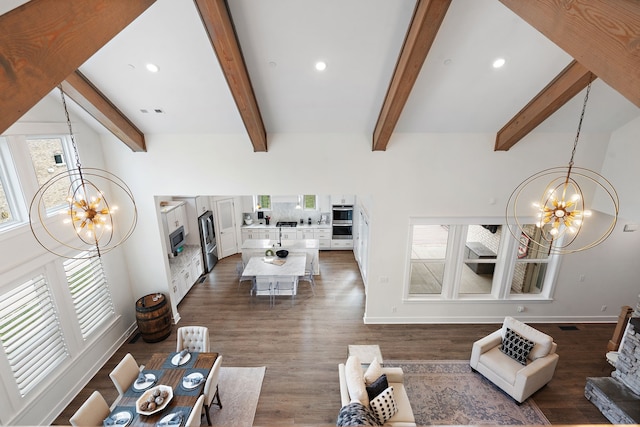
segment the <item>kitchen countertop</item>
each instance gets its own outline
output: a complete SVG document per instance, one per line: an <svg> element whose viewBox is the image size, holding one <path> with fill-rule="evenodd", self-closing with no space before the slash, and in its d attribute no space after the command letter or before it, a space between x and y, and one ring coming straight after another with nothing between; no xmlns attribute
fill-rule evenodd
<svg viewBox="0 0 640 427"><path fill-rule="evenodd" d="M183 251L176 257L169 257L169 266L172 271L176 270L180 270L190 263L192 258L197 252L201 251L201 247L196 245L184 245Z"/></svg>
<svg viewBox="0 0 640 427"><path fill-rule="evenodd" d="M242 245L241 249L271 249L275 248L278 249L282 248L292 250L298 249L302 250L306 249L313 250L319 250L319 240L317 239L282 240L282 246L279 246L277 240L263 239L248 239Z"/></svg>

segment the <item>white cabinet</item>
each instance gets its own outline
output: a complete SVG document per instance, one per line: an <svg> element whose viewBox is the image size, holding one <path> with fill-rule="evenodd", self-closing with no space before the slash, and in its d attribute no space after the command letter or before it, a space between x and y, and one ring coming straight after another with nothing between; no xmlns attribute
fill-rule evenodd
<svg viewBox="0 0 640 427"><path fill-rule="evenodd" d="M309 228L310 229L306 229L302 230L301 229L297 230L297 239L315 239L315 235L314 230Z"/></svg>
<svg viewBox="0 0 640 427"><path fill-rule="evenodd" d="M192 257L190 267L191 272L191 276L194 282L201 276L204 271L203 264L202 255L202 251L197 251Z"/></svg>
<svg viewBox="0 0 640 427"><path fill-rule="evenodd" d="M330 213L332 205L331 200L331 196L327 195L319 195L317 196L318 206L318 210L321 212L326 213Z"/></svg>
<svg viewBox="0 0 640 427"><path fill-rule="evenodd" d="M291 229L291 231L284 229L282 229L282 231L280 235L282 240L296 240L297 238L297 232L295 229Z"/></svg>
<svg viewBox="0 0 640 427"><path fill-rule="evenodd" d="M198 217L207 211L213 210L211 208L210 197L208 196L197 196L195 199L196 212L196 216Z"/></svg>
<svg viewBox="0 0 640 427"><path fill-rule="evenodd" d="M178 304L184 297L186 295L192 284L191 276L191 272L189 266L184 266L184 267L175 271L172 271L172 291L173 295L176 299Z"/></svg>
<svg viewBox="0 0 640 427"><path fill-rule="evenodd" d="M246 241L248 239L262 239L269 238L269 235L267 230L259 228L252 228L248 229L244 228L241 231L242 242ZM267 237L264 236L266 235Z"/></svg>
<svg viewBox="0 0 640 427"><path fill-rule="evenodd" d="M186 211L186 206L185 202L177 202L179 203L169 205L162 208L161 212L164 226L167 234L171 233L181 226L183 226L185 234L186 236L189 232L188 225L186 219L187 218Z"/></svg>
<svg viewBox="0 0 640 427"><path fill-rule="evenodd" d="M241 201L242 199L242 212L245 213L251 213L255 212L256 208L256 205L255 205L253 196L242 196Z"/></svg>
<svg viewBox="0 0 640 427"><path fill-rule="evenodd" d="M331 195L331 204L334 205L354 205L355 203L355 195Z"/></svg>
<svg viewBox="0 0 640 427"><path fill-rule="evenodd" d="M186 246L182 254L175 258L170 259L171 283L171 293L177 304L181 301L204 271L202 257L202 252L200 248L195 246Z"/></svg>
<svg viewBox="0 0 640 427"><path fill-rule="evenodd" d="M331 249L331 240L332 234L331 229L316 229L314 232L314 238L319 240L320 250L326 250Z"/></svg>
<svg viewBox="0 0 640 427"><path fill-rule="evenodd" d="M277 240L279 237L279 231L276 229L265 229L264 232L264 239L275 240Z"/></svg>
<svg viewBox="0 0 640 427"><path fill-rule="evenodd" d="M343 250L344 249L353 249L353 240L341 239L337 239L335 240L331 240L331 249Z"/></svg>

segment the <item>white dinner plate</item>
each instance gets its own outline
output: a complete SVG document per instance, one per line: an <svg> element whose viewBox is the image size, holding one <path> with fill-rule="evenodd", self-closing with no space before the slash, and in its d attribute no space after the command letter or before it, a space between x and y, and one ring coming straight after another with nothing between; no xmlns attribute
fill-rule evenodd
<svg viewBox="0 0 640 427"><path fill-rule="evenodd" d="M157 426L167 426L180 425L180 424L182 420L182 413L180 412L174 412L176 413L171 413L164 416L159 422L158 420Z"/></svg>
<svg viewBox="0 0 640 427"><path fill-rule="evenodd" d="M178 353L172 358L171 362L174 366L178 366L186 364L190 359L191 357L191 353L187 353L184 357L180 358L180 354Z"/></svg>
<svg viewBox="0 0 640 427"><path fill-rule="evenodd" d="M129 411L121 411L112 415L106 420L104 424L108 425L121 426L128 426L131 422L133 418L133 414Z"/></svg>
<svg viewBox="0 0 640 427"><path fill-rule="evenodd" d="M136 390L141 391L146 389L152 386L156 383L157 378L156 377L153 373L145 373L144 375L147 381L140 383L137 382L137 378L134 382L133 387Z"/></svg>
<svg viewBox="0 0 640 427"><path fill-rule="evenodd" d="M186 389L193 389L197 387L204 381L204 377L202 373L198 372L193 372L185 377L182 382L182 386ZM185 379L187 378L192 380L193 381L189 381Z"/></svg>

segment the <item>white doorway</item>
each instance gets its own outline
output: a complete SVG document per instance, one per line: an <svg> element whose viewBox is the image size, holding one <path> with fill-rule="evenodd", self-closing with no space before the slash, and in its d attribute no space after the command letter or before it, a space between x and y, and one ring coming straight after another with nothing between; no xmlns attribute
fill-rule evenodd
<svg viewBox="0 0 640 427"><path fill-rule="evenodd" d="M220 259L237 253L238 249L236 233L235 212L235 207L233 198L218 200L215 203L216 216L218 224L217 242L218 248L218 258Z"/></svg>

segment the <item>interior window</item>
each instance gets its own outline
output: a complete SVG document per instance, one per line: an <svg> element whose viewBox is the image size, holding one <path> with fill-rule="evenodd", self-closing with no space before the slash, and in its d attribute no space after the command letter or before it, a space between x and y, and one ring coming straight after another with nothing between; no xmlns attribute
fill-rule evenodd
<svg viewBox="0 0 640 427"><path fill-rule="evenodd" d="M529 238L523 234L520 239L517 252L517 259L515 264L513 277L510 290L512 294L540 294L542 291L549 258L549 244L541 238L541 234L538 228L533 224L525 225L528 236L532 236L536 239L533 243L529 241Z"/></svg>
<svg viewBox="0 0 640 427"><path fill-rule="evenodd" d="M441 225L413 225L413 237L411 250L410 283L409 294L441 294L444 280L444 272L449 232L449 227Z"/></svg>
<svg viewBox="0 0 640 427"><path fill-rule="evenodd" d="M550 297L552 278L547 277L548 266L552 262L556 262L559 258L549 256L548 245L542 239L531 242L523 240L516 241L506 225L466 224L462 223L445 225L425 224L416 223L411 225L411 244L409 274L408 296L413 297L425 296L430 297L438 296L445 299L467 299L475 297L501 299L517 298L523 294L538 297ZM534 224L527 226L532 228L530 236L536 228Z"/></svg>
<svg viewBox="0 0 640 427"><path fill-rule="evenodd" d="M497 255L499 248L502 232L502 227L498 225L469 225L467 231L465 242L464 257L464 264L460 281L459 294L489 294L491 293Z"/></svg>

